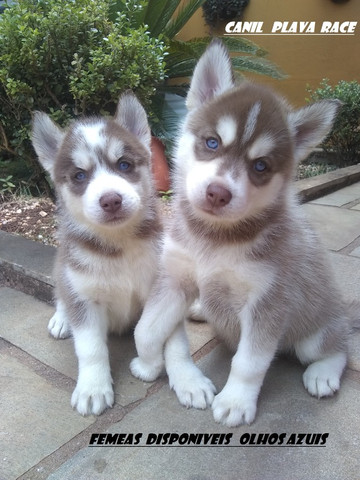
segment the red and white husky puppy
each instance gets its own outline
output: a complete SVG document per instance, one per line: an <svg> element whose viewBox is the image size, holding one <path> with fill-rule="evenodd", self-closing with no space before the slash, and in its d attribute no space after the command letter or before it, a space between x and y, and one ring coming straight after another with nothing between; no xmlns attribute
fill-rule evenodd
<svg viewBox="0 0 360 480"><path fill-rule="evenodd" d="M339 388L340 380L347 358L348 315L328 268L319 240L308 223L297 201L292 182L296 165L320 143L330 130L340 104L337 100L322 101L294 111L289 108L284 100L267 88L246 81L235 85L229 55L222 42L214 41L200 59L195 69L187 99L188 113L178 143L175 160L173 223L166 237L161 261L163 273L154 287L134 334L139 356L131 362L132 374L145 380L152 380L157 377L165 364L171 386L184 406L202 408L212 404L214 419L230 427L252 422L255 417L258 397L265 375L276 353L281 350L294 352L302 363L307 365L303 378L305 387L311 395L319 397L333 395ZM219 335L234 351L229 377L222 391L215 396L215 388L193 363L189 354L183 322L189 307L198 296L205 316Z"/></svg>
<svg viewBox="0 0 360 480"><path fill-rule="evenodd" d="M64 338L72 334L79 365L77 385L72 395L71 403L82 415L99 414L105 409L113 405L114 397L107 344L107 334L109 330L121 332L139 319L156 271L160 230L151 175L150 160L150 132L145 111L133 94L125 94L120 98L115 118L91 117L76 121L65 131L54 124L45 113L35 112L33 124L33 144L41 163L51 176L57 193L59 210L59 244L55 271L56 293L56 312L49 324L49 331L56 338Z"/></svg>

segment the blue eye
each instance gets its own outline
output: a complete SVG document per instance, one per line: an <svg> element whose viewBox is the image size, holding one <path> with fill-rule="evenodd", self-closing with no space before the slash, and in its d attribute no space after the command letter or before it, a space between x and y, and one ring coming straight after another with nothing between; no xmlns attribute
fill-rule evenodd
<svg viewBox="0 0 360 480"><path fill-rule="evenodd" d="M209 149L216 150L218 148L219 144L218 140L215 138L211 138L213 137L206 139L206 144Z"/></svg>
<svg viewBox="0 0 360 480"><path fill-rule="evenodd" d="M260 159L256 161L255 162L253 166L254 166L254 170L259 173L263 173L268 167L265 161L264 161Z"/></svg>
<svg viewBox="0 0 360 480"><path fill-rule="evenodd" d="M128 170L130 166L130 163L129 163L125 161L120 161L118 164L118 166L119 170L124 171Z"/></svg>
<svg viewBox="0 0 360 480"><path fill-rule="evenodd" d="M86 180L87 176L86 172L82 171L78 171L75 175L75 179L80 182L82 182L82 181Z"/></svg>

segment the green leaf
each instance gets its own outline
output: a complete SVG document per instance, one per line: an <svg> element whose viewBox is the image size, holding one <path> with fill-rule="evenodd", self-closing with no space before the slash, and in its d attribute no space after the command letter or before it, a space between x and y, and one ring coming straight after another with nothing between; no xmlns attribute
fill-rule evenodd
<svg viewBox="0 0 360 480"><path fill-rule="evenodd" d="M271 62L263 58L259 57L241 56L231 58L233 67L236 71L245 72L249 72L269 76L276 79L282 79L287 76L275 65Z"/></svg>
<svg viewBox="0 0 360 480"><path fill-rule="evenodd" d="M226 46L231 52L242 53L246 53L262 57L267 55L267 51L261 47L260 47L253 42L247 39L240 37L221 37L221 39Z"/></svg>
<svg viewBox="0 0 360 480"><path fill-rule="evenodd" d="M170 40L174 37L190 19L193 15L203 4L206 0L190 0L185 3L183 7L180 8L175 18L172 18L168 23L165 29L164 33Z"/></svg>
<svg viewBox="0 0 360 480"><path fill-rule="evenodd" d="M146 10L144 18L144 23L149 26L149 29L153 37L164 33L164 29L174 13L180 2L180 0L170 0L166 1L162 0L149 0Z"/></svg>

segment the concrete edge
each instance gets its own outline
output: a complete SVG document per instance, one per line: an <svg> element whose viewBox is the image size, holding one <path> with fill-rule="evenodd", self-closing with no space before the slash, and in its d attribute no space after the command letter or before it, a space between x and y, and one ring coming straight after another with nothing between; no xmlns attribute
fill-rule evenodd
<svg viewBox="0 0 360 480"><path fill-rule="evenodd" d="M42 274L38 273L38 278L36 278L36 272L30 273L23 268L11 262L7 262L0 259L0 287L8 287L20 291L46 303L53 305L54 295L54 286L44 280Z"/></svg>
<svg viewBox="0 0 360 480"><path fill-rule="evenodd" d="M56 252L56 248L42 243L33 241L19 235L14 235L0 230L0 286L5 286L19 290L36 298L47 303L53 304L53 294L54 286L52 278L53 265Z"/></svg>
<svg viewBox="0 0 360 480"><path fill-rule="evenodd" d="M54 287L50 276L46 273L52 270L54 255L47 253L45 262L52 263L46 265L45 272L33 265L30 269L26 264L26 254L24 258L24 251L29 252L30 257L35 250L38 253L39 248L47 251L52 248L55 255L56 249L24 238L19 239L17 235L9 234L0 230L0 238L3 248L0 253L0 286L7 286L21 291L47 303L53 304L53 295ZM313 177L297 181L295 184L300 200L303 203L310 201L354 183L360 180L360 164ZM7 242L14 239L10 253L5 251ZM17 248L13 248L16 243L22 254L17 254ZM23 259L24 265L19 264L19 259ZM42 265L44 268L44 261Z"/></svg>
<svg viewBox="0 0 360 480"><path fill-rule="evenodd" d="M340 169L310 178L298 180L295 184L301 202L304 203L318 198L350 185L360 180L360 164Z"/></svg>

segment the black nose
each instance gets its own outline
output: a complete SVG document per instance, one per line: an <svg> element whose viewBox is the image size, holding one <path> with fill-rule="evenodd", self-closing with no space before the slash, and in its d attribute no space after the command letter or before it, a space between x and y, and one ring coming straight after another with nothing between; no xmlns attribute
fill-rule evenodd
<svg viewBox="0 0 360 480"><path fill-rule="evenodd" d="M216 183L212 183L207 187L206 194L206 198L209 204L213 207L223 207L230 203L232 196L231 192L222 186Z"/></svg>
<svg viewBox="0 0 360 480"><path fill-rule="evenodd" d="M102 195L99 201L101 208L106 212L110 213L114 213L120 209L122 204L122 196L119 194L114 192L110 192L103 195Z"/></svg>

